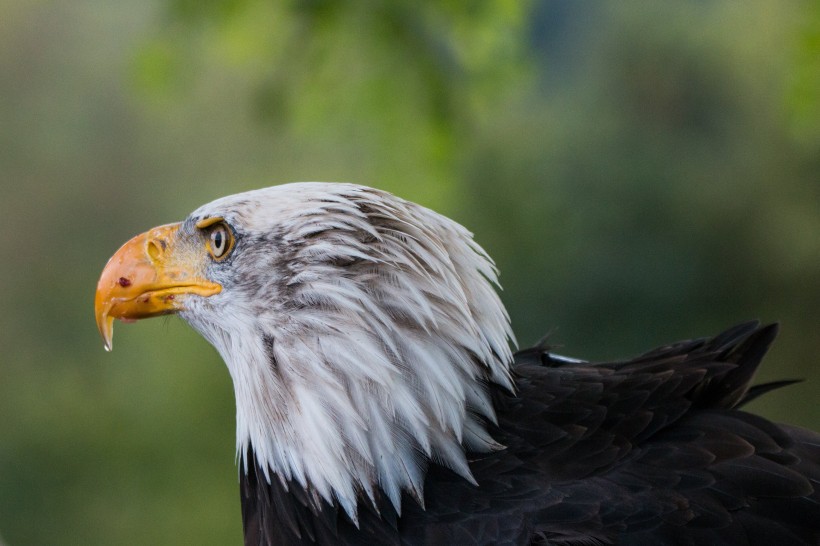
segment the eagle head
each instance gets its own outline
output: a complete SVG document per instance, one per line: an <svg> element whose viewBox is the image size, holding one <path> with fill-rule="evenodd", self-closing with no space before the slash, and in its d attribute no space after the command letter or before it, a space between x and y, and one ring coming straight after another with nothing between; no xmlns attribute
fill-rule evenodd
<svg viewBox="0 0 820 546"><path fill-rule="evenodd" d="M198 208L180 223L155 228L130 240L109 260L98 284L95 302L97 322L108 350L111 346L113 319L132 320L176 312L217 349L232 376L237 406L237 454L246 470L256 463L267 479L300 484L317 504L322 500L338 504L355 520L359 501L385 493L398 512L402 490L422 503L424 477L429 461L437 461L472 481L465 451L489 452L500 447L484 429L495 417L488 390L491 383L512 389L509 318L494 289L498 278L492 261L462 226L428 209L376 189L341 183L294 183L224 197Z"/></svg>

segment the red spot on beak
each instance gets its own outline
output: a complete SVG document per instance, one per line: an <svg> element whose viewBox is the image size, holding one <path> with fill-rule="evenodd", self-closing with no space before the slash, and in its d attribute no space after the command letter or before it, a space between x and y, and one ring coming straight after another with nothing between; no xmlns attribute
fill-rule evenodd
<svg viewBox="0 0 820 546"><path fill-rule="evenodd" d="M129 286L132 284L131 280L125 277L120 277L118 280L118 284L122 287L124 288Z"/></svg>

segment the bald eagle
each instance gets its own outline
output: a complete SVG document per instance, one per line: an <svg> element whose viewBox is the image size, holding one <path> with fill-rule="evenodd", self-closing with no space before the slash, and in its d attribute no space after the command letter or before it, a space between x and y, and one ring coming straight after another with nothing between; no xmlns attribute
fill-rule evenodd
<svg viewBox="0 0 820 546"><path fill-rule="evenodd" d="M544 344L512 354L514 339L506 312L496 292L497 274L493 262L463 226L430 210L377 189L342 183L296 183L233 195L202 206L180 223L156 227L130 240L112 256L101 275L95 298L96 319L107 349L111 349L113 322L177 313L213 345L227 364L235 388L238 461L245 544L448 544L604 545L609 544L820 544L820 434L772 422L738 409L747 401L786 382L750 387L751 379L776 334L777 325L742 324L713 337L667 345L627 361L594 363L557 356Z"/></svg>

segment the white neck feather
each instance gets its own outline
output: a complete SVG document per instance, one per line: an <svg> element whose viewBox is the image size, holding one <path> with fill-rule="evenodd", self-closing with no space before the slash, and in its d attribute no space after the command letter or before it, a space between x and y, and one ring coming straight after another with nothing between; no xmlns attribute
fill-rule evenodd
<svg viewBox="0 0 820 546"><path fill-rule="evenodd" d="M484 422L495 418L487 387L490 381L512 389L509 319L494 289L497 274L491 261L463 227L427 209L376 190L350 185L299 184L252 192L207 205L194 214L220 214L241 224L251 233L269 233L277 236L257 239L257 247L275 239L276 246L260 264L260 252L244 252L238 240L234 267L247 273L242 281L208 302L211 311L219 306L218 322L199 310L182 315L218 349L233 376L237 403L237 451L245 457L249 444L268 479L293 480L328 502L338 502L355 521L359 496L373 497L378 486L399 510L402 489L423 503L423 479L430 460L443 464L472 481L464 450L487 451L499 448L485 430ZM241 203L241 210L228 209L230 203Z"/></svg>

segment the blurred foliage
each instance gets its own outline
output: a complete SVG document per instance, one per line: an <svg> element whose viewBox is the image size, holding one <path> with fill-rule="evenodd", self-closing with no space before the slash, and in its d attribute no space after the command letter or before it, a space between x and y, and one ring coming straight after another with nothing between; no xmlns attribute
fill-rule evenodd
<svg viewBox="0 0 820 546"><path fill-rule="evenodd" d="M374 179L391 178L396 187L412 185L439 205L456 197L437 181L454 177L452 158L464 135L472 130L477 120L490 114L489 108L501 91L524 77L524 31L528 2L508 0L435 1L431 2L376 0L366 2L321 0L280 2L260 0L173 0L166 3L166 24L138 55L134 77L138 87L148 94L185 95L215 72L234 81L242 99L249 101L249 117L265 130L284 131L292 139L324 156L343 138L348 144L342 148L351 170L372 169Z"/></svg>
<svg viewBox="0 0 820 546"><path fill-rule="evenodd" d="M106 259L125 239L153 225L175 221L206 201L230 193L292 180L348 180L381 187L437 209L469 226L500 266L507 304L522 346L548 332L566 354L594 358L619 358L677 338L705 335L749 317L783 321L784 330L759 378L805 377L808 381L755 402L751 409L769 417L819 429L820 209L820 8L816 2L715 1L587 3L566 0L435 2L385 1L157 0L129 3L0 0L0 179L3 183L0 276L0 349L0 533L9 544L240 544L241 539L237 481L233 462L234 406L229 376L211 348L176 318L117 328L114 354L103 353L91 311L94 284Z"/></svg>
<svg viewBox="0 0 820 546"><path fill-rule="evenodd" d="M789 101L792 117L791 121L795 131L795 136L803 141L816 154L820 154L820 123L816 120L820 119L820 2L809 2L805 9L804 22L797 38L798 42L797 51L798 59L792 85L792 93Z"/></svg>

